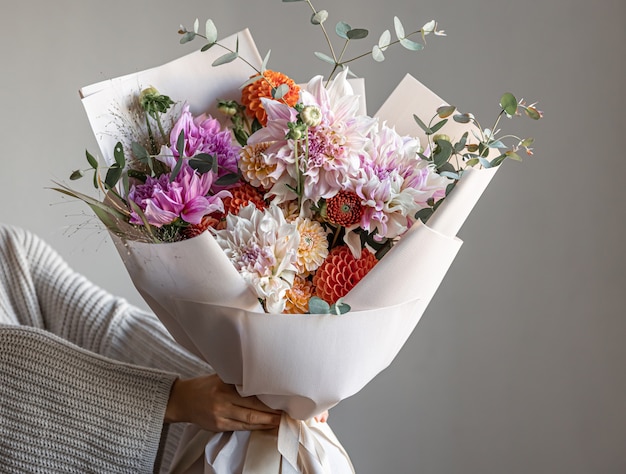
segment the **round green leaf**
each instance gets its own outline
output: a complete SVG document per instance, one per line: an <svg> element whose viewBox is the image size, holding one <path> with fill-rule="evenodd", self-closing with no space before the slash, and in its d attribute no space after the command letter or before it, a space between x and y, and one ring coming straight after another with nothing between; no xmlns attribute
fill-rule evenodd
<svg viewBox="0 0 626 474"><path fill-rule="evenodd" d="M369 33L367 29L357 28L356 29L352 29L346 33L347 37L352 40L362 39L367 37Z"/></svg>
<svg viewBox="0 0 626 474"><path fill-rule="evenodd" d="M320 10L312 15L311 19L311 23L315 25L320 25L325 22L328 18L328 12L325 10Z"/></svg>
<svg viewBox="0 0 626 474"><path fill-rule="evenodd" d="M348 39L347 33L351 30L351 29L350 25L342 21L337 23L335 30L337 35L341 37L341 38Z"/></svg>
<svg viewBox="0 0 626 474"><path fill-rule="evenodd" d="M500 105L507 115L511 116L515 115L517 110L518 104L517 100L513 94L507 92L501 97L500 101Z"/></svg>
<svg viewBox="0 0 626 474"><path fill-rule="evenodd" d="M211 43L215 43L217 41L217 37L218 35L216 27L214 23L211 19L206 20L205 30L205 34L207 42Z"/></svg>
<svg viewBox="0 0 626 474"><path fill-rule="evenodd" d="M441 106L436 110L439 117L443 119L449 117L456 109L456 107L451 105L444 105L446 106Z"/></svg>
<svg viewBox="0 0 626 474"><path fill-rule="evenodd" d="M375 61L380 62L384 61L385 58L381 48L377 45L374 45L372 49L372 56Z"/></svg>

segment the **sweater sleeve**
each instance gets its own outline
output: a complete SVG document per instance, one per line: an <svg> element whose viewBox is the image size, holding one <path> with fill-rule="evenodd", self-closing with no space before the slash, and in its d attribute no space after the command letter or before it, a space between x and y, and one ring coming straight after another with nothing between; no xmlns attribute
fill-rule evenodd
<svg viewBox="0 0 626 474"><path fill-rule="evenodd" d="M152 473L159 446L164 412L175 375L116 362L84 350L45 331L29 327L0 325L1 362L0 367L0 464L6 473L37 472L61 473L76 472L129 472Z"/></svg>
<svg viewBox="0 0 626 474"><path fill-rule="evenodd" d="M43 328L85 349L120 361L177 373L184 377L196 376L212 372L211 368L174 342L159 320L151 313L143 311L129 304L125 299L114 296L95 285L82 275L72 270L62 258L45 242L35 235L25 230L8 226L0 226L0 262L0 290L8 291L8 295L0 299L8 301L17 324Z"/></svg>

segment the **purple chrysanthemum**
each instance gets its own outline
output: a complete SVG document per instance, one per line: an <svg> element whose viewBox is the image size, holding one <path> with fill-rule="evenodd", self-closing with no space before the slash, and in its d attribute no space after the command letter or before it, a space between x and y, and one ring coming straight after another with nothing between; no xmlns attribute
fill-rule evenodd
<svg viewBox="0 0 626 474"><path fill-rule="evenodd" d="M223 129L219 121L205 114L200 115L194 118L189 109L189 105L186 103L179 119L174 125L170 134L171 149L175 157L179 157L176 145L180 132L184 132L185 142L184 155L188 158L200 153L206 153L215 157L218 161L219 168L218 177L231 173L237 173L238 167L237 163L240 147L233 142L232 135L229 130Z"/></svg>

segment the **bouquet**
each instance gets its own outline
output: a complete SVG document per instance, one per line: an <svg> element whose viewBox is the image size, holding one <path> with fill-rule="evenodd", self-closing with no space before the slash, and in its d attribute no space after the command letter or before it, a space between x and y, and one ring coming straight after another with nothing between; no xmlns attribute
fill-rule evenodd
<svg viewBox="0 0 626 474"><path fill-rule="evenodd" d="M224 381L236 385L242 396L255 395L271 407L286 411L277 433L203 433L189 427L188 444L179 454L178 469L182 471L202 456L205 472L288 472L319 473L354 472L348 456L326 423L317 423L313 417L357 392L392 361L420 319L462 244L456 233L504 159L519 160L518 150L532 154L532 139L498 135L500 120L522 114L539 120L542 112L507 92L501 97L499 113L492 129L482 128L474 115L458 111L408 75L374 116L366 114L364 81L352 75L348 64L362 56L344 59L347 43L368 37L368 31L339 21L334 31L345 44L341 54L336 54L324 25L329 15L305 0L313 12L310 22L320 27L330 46L330 55L315 53L332 71L300 85L285 74L268 69L269 54L261 58L247 29L220 41L214 22L207 20L202 33L197 19L192 29L180 28L181 43L204 38L203 49L161 66L83 88L80 93L103 158L85 153L100 197L92 197L61 184L55 189L87 203L107 227L138 291L179 343L211 364ZM408 35L398 17L394 18L395 41L387 29L367 54L382 62L387 49L398 44L413 52L424 48L412 36L443 35L434 20ZM85 171L76 170L70 178L81 178Z"/></svg>

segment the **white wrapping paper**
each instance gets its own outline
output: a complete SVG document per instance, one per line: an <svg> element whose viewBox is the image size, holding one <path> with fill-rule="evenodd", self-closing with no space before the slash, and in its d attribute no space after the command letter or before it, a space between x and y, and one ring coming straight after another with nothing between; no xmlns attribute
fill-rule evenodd
<svg viewBox="0 0 626 474"><path fill-rule="evenodd" d="M451 265L462 243L455 235L494 174L493 170L471 170L434 214L429 227L418 222L344 299L353 309L342 316L264 314L256 298L208 232L178 243L160 244L131 241L112 235L116 246L138 291L179 343L212 365L224 381L235 385L243 396L255 395L271 407L286 411L278 432L210 434L191 427L186 435L188 446L179 453L176 473L193 469L210 474L293 473L336 474L354 472L348 456L327 424L317 423L311 418L354 394L391 363L415 327ZM176 100L190 102L194 113L204 112L215 113L216 99L238 99L240 85L252 72L241 60L214 69L210 64L223 53L215 47L206 52L188 55L163 66L87 87L82 90L83 103L105 160L112 163L112 150L117 139L113 127L119 111L111 108L111 104L125 105L129 98L145 87L152 86ZM408 75L376 114L403 134L420 135L412 114L430 116L444 101ZM240 55L260 66L260 57L247 30L238 34ZM445 131L454 138L458 138L469 126L454 124L455 129ZM233 47L237 40L234 35L223 42ZM362 92L363 81L355 81L352 86ZM363 113L366 100L362 93Z"/></svg>

